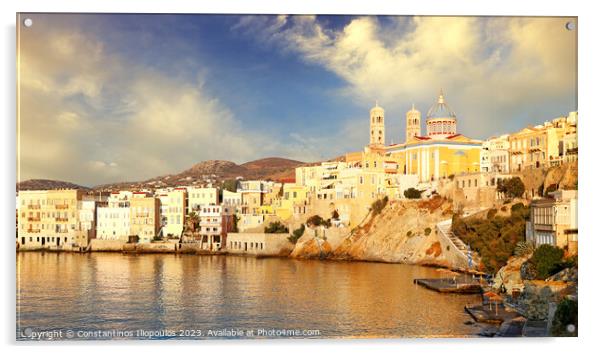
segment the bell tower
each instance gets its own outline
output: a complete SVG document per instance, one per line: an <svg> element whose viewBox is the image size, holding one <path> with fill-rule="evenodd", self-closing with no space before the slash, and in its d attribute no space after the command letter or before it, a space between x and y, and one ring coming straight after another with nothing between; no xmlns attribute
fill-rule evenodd
<svg viewBox="0 0 602 354"><path fill-rule="evenodd" d="M406 114L406 142L410 141L413 137L422 135L421 130L421 115L420 111L416 110L414 104L412 104L412 108Z"/></svg>
<svg viewBox="0 0 602 354"><path fill-rule="evenodd" d="M377 101L375 105L370 111L370 146L384 146L385 142L385 136L384 113L384 109L378 105Z"/></svg>

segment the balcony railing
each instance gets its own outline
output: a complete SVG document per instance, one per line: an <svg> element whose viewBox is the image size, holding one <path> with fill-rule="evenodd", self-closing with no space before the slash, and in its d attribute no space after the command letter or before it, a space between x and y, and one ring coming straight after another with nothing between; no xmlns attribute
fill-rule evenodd
<svg viewBox="0 0 602 354"><path fill-rule="evenodd" d="M40 229L27 229L27 232L30 233L40 233Z"/></svg>
<svg viewBox="0 0 602 354"><path fill-rule="evenodd" d="M69 205L67 204L56 204L55 207L57 209L68 209L69 207Z"/></svg>
<svg viewBox="0 0 602 354"><path fill-rule="evenodd" d="M58 222L67 222L68 220L68 218L57 217L54 219Z"/></svg>
<svg viewBox="0 0 602 354"><path fill-rule="evenodd" d="M26 206L28 207L26 208L31 209L39 209L42 207L38 204L30 204Z"/></svg>
<svg viewBox="0 0 602 354"><path fill-rule="evenodd" d="M38 217L29 217L28 216L27 221L32 222L39 222L41 219Z"/></svg>

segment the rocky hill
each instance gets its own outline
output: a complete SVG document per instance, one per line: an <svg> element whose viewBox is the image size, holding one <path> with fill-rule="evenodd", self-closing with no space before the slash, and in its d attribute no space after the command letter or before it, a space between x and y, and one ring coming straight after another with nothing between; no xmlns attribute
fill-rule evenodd
<svg viewBox="0 0 602 354"><path fill-rule="evenodd" d="M224 180L240 178L249 180L252 179L275 180L292 179L295 175L295 168L307 164L303 162L282 158L274 157L270 157L244 163L239 165L231 161L219 160L211 160L200 162L181 172L174 174L155 177L144 181L132 182L123 182L100 185L93 188L97 190L127 189L144 188L154 188L183 185L200 185L208 183L219 184Z"/></svg>
<svg viewBox="0 0 602 354"><path fill-rule="evenodd" d="M577 189L578 171L578 162L572 162L544 169L528 169L520 172L519 174L525 185L525 189L528 191L539 191L542 187L544 192L550 185L555 185L562 189Z"/></svg>
<svg viewBox="0 0 602 354"><path fill-rule="evenodd" d="M324 237L320 237L320 233L308 228L298 241L290 257L297 258L323 258L341 260L359 260L398 263L432 265L453 268L462 268L466 266L464 259L455 252L448 240L437 233L436 228L437 223L452 217L452 204L440 197L425 201L389 202L380 214L374 216L370 215L354 230L331 228L326 230Z"/></svg>
<svg viewBox="0 0 602 354"><path fill-rule="evenodd" d="M82 189L86 190L90 188L68 182L55 180L39 179L30 179L16 184L16 190L42 190L65 189Z"/></svg>

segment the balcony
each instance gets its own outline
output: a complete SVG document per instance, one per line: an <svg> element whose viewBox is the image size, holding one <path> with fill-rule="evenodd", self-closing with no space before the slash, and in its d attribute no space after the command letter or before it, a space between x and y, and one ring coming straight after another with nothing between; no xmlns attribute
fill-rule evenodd
<svg viewBox="0 0 602 354"><path fill-rule="evenodd" d="M135 217L140 218L146 218L152 216L148 213L137 213L136 212Z"/></svg>
<svg viewBox="0 0 602 354"><path fill-rule="evenodd" d="M68 209L69 207L69 205L67 204L56 204L55 207L57 209Z"/></svg>
<svg viewBox="0 0 602 354"><path fill-rule="evenodd" d="M30 204L26 206L28 209L39 209L42 207L38 204Z"/></svg>
<svg viewBox="0 0 602 354"><path fill-rule="evenodd" d="M57 222L68 222L69 219L68 218L56 217L55 220Z"/></svg>
<svg viewBox="0 0 602 354"><path fill-rule="evenodd" d="M29 233L40 233L40 229L27 229L26 231Z"/></svg>
<svg viewBox="0 0 602 354"><path fill-rule="evenodd" d="M40 217L29 217L28 216L27 221L32 222L39 222L41 220Z"/></svg>

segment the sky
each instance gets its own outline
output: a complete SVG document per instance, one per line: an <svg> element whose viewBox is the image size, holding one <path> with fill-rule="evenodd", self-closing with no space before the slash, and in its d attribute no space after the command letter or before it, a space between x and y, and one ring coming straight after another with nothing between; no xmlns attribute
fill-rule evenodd
<svg viewBox="0 0 602 354"><path fill-rule="evenodd" d="M413 104L422 112L423 128L428 108L436 102L440 89L458 119L458 132L478 140L519 130L577 110L577 30L568 31L565 24L573 18L519 17L292 16L80 14L22 14L21 19L30 18L33 24L30 28L18 23L18 180L37 178L62 180L89 186L120 181L134 181L182 171L200 161L218 159L242 163L260 158L275 156L313 162L360 150L369 142L369 111L376 102L385 109L386 143L404 142L405 114Z"/></svg>

